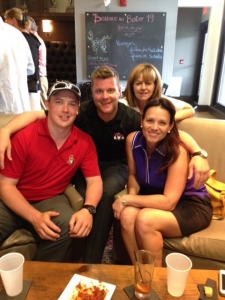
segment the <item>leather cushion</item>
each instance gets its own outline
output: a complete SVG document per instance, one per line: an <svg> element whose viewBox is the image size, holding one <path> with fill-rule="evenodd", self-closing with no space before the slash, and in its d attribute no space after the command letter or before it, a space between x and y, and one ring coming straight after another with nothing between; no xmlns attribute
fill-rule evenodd
<svg viewBox="0 0 225 300"><path fill-rule="evenodd" d="M169 249L176 252L176 251L195 256L203 258L225 262L225 257L224 253L225 245L225 219L221 220L212 220L210 226L205 229L190 235L189 237L177 238L164 238L164 248Z"/></svg>
<svg viewBox="0 0 225 300"><path fill-rule="evenodd" d="M224 147L225 125L225 121L223 120L214 119L194 118L189 118L178 122L178 128L188 133L197 141L200 146L208 152L208 161L211 169L213 169L217 171L216 179L220 181L225 182L225 168Z"/></svg>
<svg viewBox="0 0 225 300"><path fill-rule="evenodd" d="M49 88L57 80L67 80L75 84L76 82L76 62L75 47L75 43L70 42L56 41L47 41L46 43L45 41L47 52L47 75L49 84Z"/></svg>
<svg viewBox="0 0 225 300"><path fill-rule="evenodd" d="M16 245L26 245L30 243L34 243L35 245L35 240L31 233L28 231L24 229L19 229L12 233L0 246L0 248L1 250L9 248Z"/></svg>

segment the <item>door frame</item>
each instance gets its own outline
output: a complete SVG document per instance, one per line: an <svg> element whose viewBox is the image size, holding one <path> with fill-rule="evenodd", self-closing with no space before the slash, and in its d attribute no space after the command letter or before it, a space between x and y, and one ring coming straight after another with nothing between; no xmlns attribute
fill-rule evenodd
<svg viewBox="0 0 225 300"><path fill-rule="evenodd" d="M202 63L204 50L205 40L205 36L208 31L208 21L206 21L200 24L200 31L199 35L198 48L196 58L196 66L194 75L193 88L192 96L195 103L198 103L199 93L198 95L199 90L201 75Z"/></svg>

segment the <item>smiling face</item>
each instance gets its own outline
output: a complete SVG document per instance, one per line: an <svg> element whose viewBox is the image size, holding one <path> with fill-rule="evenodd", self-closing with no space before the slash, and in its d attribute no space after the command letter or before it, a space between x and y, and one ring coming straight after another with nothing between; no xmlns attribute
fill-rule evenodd
<svg viewBox="0 0 225 300"><path fill-rule="evenodd" d="M115 116L117 112L118 108L118 101L120 94L120 89L116 77L111 77L109 78L104 79L98 78L94 78L92 84L92 93L94 100L95 105L99 116L103 121L107 122L113 119Z"/></svg>
<svg viewBox="0 0 225 300"><path fill-rule="evenodd" d="M146 142L149 148L154 148L159 142L165 138L168 132L172 129L174 123L170 124L170 115L168 111L160 106L152 106L146 110L146 112L142 120L142 132L146 140Z"/></svg>
<svg viewBox="0 0 225 300"><path fill-rule="evenodd" d="M144 80L143 75L144 74L140 74L138 78L134 81L133 88L134 93L137 103L139 102L143 102L145 103L151 98L155 88L155 84L153 80Z"/></svg>
<svg viewBox="0 0 225 300"><path fill-rule="evenodd" d="M79 107L79 101L73 92L69 90L61 90L52 95L48 101L46 101L46 105L49 112L48 113L48 124L52 127L63 128L61 129L69 128L71 127L78 113Z"/></svg>

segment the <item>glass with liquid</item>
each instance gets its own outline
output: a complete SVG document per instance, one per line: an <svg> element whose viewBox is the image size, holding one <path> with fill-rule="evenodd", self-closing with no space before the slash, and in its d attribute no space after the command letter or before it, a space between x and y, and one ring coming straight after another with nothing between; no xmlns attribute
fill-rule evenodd
<svg viewBox="0 0 225 300"><path fill-rule="evenodd" d="M136 252L135 259L134 269L135 281L135 296L139 299L147 299L150 297L151 287L153 276L155 260L155 256L149 251L145 250L140 250Z"/></svg>

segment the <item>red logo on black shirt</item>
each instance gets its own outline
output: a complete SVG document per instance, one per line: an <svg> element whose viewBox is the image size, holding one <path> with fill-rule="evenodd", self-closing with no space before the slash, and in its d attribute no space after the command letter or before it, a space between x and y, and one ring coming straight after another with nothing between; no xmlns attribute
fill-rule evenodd
<svg viewBox="0 0 225 300"><path fill-rule="evenodd" d="M124 140L124 135L120 133L114 133L114 140Z"/></svg>

